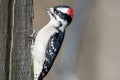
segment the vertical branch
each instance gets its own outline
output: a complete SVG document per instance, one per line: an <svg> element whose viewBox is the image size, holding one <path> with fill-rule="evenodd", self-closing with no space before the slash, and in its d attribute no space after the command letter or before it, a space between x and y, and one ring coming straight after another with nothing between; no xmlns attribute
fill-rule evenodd
<svg viewBox="0 0 120 80"><path fill-rule="evenodd" d="M10 27L11 31L10 29L11 33L10 31L11 35L10 33L11 40L10 45L10 51L9 55L10 53L9 58L9 80L13 80L11 79L12 73L12 59L13 45L13 37L14 23L14 11L15 13L14 9L15 10L14 6L15 4L15 0L11 0L9 5L10 5L9 13L11 13L8 15L12 16L8 19L11 19L9 21L10 25L9 23Z"/></svg>

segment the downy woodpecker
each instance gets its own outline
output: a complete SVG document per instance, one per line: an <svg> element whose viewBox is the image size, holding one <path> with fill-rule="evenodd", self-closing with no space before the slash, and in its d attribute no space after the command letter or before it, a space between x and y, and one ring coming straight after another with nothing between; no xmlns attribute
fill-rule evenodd
<svg viewBox="0 0 120 80"><path fill-rule="evenodd" d="M40 30L37 34L35 40L34 45L32 45L32 53L34 73L34 80L43 80L43 79L47 74L51 68L58 53L60 49L64 38L65 32L66 27L71 23L73 16L73 9L68 6L60 5L58 6L57 6L49 8L50 7L45 7L45 8L48 13L50 17L50 19L49 23Z"/></svg>

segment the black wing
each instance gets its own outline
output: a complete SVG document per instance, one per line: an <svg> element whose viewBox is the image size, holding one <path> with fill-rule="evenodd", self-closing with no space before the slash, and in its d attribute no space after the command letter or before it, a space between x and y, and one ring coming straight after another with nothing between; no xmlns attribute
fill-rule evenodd
<svg viewBox="0 0 120 80"><path fill-rule="evenodd" d="M51 68L58 53L62 44L64 36L65 33L55 33L50 39L48 42L48 43L45 54L47 55L45 55L46 59L45 57L45 62L44 62L42 71L39 77L39 79L45 77Z"/></svg>

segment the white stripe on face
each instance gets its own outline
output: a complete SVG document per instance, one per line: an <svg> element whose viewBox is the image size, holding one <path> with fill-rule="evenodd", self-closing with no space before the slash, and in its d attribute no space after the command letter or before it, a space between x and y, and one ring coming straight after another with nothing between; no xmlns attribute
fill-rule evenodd
<svg viewBox="0 0 120 80"><path fill-rule="evenodd" d="M68 8L57 8L57 10L62 11L60 12L64 13L68 14Z"/></svg>

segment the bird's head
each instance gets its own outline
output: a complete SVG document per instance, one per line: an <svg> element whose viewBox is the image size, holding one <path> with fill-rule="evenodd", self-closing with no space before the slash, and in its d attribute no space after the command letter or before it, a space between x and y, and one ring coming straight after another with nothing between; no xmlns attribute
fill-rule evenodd
<svg viewBox="0 0 120 80"><path fill-rule="evenodd" d="M45 8L47 11L51 19L55 19L53 20L63 23L61 24L69 25L71 23L73 16L73 9L71 7L62 5L58 5L60 6L50 7L45 7Z"/></svg>

